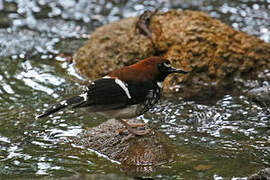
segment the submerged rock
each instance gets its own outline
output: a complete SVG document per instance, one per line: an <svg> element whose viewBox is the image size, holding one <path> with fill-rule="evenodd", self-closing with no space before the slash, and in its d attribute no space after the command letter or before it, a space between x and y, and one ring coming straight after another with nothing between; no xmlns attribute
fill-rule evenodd
<svg viewBox="0 0 270 180"><path fill-rule="evenodd" d="M118 174L97 174L99 173L95 174L91 173L90 175L90 173L86 174L87 173L84 173L80 174L72 175L71 177L57 178L59 180L137 180L134 178L125 176L121 176ZM49 180L50 178L46 178L46 180ZM55 178L51 178L51 179L52 180L56 179Z"/></svg>
<svg viewBox="0 0 270 180"><path fill-rule="evenodd" d="M127 170L131 173L137 174L138 173L149 173L153 167L172 161L176 154L174 151L174 146L168 136L160 132L152 130L148 135L133 137L123 142L121 142L124 137L128 135L124 134L119 135L119 129L124 128L124 126L117 120L112 119L107 121L96 127L88 129L83 132L77 137L73 139L73 143L80 146L91 149L105 155L110 159L121 163L121 169ZM133 123L139 121L132 119ZM130 172L130 167L135 172Z"/></svg>
<svg viewBox="0 0 270 180"><path fill-rule="evenodd" d="M255 174L254 174L249 177L248 176L248 180L270 180L270 168L266 168L261 170L257 173Z"/></svg>
<svg viewBox="0 0 270 180"><path fill-rule="evenodd" d="M270 105L270 84L269 86L265 86L257 88L254 88L247 92L247 95L254 101L264 106L269 107Z"/></svg>
<svg viewBox="0 0 270 180"><path fill-rule="evenodd" d="M236 30L216 19L212 18L208 15L202 12L192 11L183 11L171 10L165 13L161 12L153 14L147 22L147 27L150 29L144 33L138 27L138 17L129 18L100 27L94 32L84 46L79 49L76 55L76 66L80 73L89 78L94 79L105 75L114 69L119 68L134 63L138 60L154 55L163 56L171 60L173 65L190 71L192 72L184 76L180 76L175 74L168 77L165 83L165 90L170 90L174 89L180 92L183 97L190 97L196 95L200 92L200 96L205 94L210 95L215 94L221 90L223 91L234 87L234 77L242 77L255 78L260 71L270 68L270 44L264 42L258 38Z"/></svg>

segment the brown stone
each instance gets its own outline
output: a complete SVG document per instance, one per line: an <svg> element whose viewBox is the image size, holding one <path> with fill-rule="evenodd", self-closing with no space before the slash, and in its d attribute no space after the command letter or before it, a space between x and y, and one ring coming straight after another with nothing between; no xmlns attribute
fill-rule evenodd
<svg viewBox="0 0 270 180"><path fill-rule="evenodd" d="M170 10L164 13L160 12L153 15L150 22L149 29L152 34L151 38L142 34L136 27L138 17L124 19L101 27L91 34L91 36L84 46L79 49L76 56L76 66L80 73L91 79L95 79L105 75L113 70L133 63L140 59L153 55L158 55L163 56L171 60L173 65L190 71L192 72L184 76L180 76L176 74L170 75L165 82L165 90L176 89L184 97L189 97L200 94L216 94L217 90L229 89L233 85L235 77L240 78L257 78L257 74L262 71L270 68L270 44L258 39L258 38L236 30L218 20L211 17L203 12Z"/></svg>
<svg viewBox="0 0 270 180"><path fill-rule="evenodd" d="M163 133L152 130L149 134L142 136L131 137L131 138L122 142L122 139L128 135L126 134L119 134L119 130L125 127L118 121L113 119L111 119L96 127L90 128L81 133L76 137L72 139L72 143L87 148L91 149L106 156L111 160L117 161L121 163L121 168L125 171L131 168L134 174L143 173L149 173L149 168L152 169L156 166L173 161L176 155L175 146L171 141L168 136ZM139 120L133 119L128 122L137 123Z"/></svg>
<svg viewBox="0 0 270 180"><path fill-rule="evenodd" d="M140 34L136 35L135 30L137 18L128 18L121 21L109 24L101 27L96 30L91 36L84 46L79 49L76 55L76 66L80 73L87 77L91 79L95 79L102 76L106 75L113 70L133 63L137 60L145 58L154 54L154 49L153 49L151 40Z"/></svg>

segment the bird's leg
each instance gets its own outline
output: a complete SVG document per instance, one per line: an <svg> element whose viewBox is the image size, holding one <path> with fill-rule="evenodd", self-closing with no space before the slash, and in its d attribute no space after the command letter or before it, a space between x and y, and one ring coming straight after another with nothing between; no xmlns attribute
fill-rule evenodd
<svg viewBox="0 0 270 180"><path fill-rule="evenodd" d="M147 134L150 132L150 129L142 130L136 130L132 128L142 127L146 125L146 123L136 123L130 124L128 123L124 120L123 119L119 119L120 122L125 125L125 126L131 134L135 135L139 135L139 136ZM121 131L119 133L123 132L123 130L119 130Z"/></svg>
<svg viewBox="0 0 270 180"><path fill-rule="evenodd" d="M147 124L148 123L128 123L131 128L145 127ZM126 130L128 129L126 125L124 124L126 127L119 130L119 134L121 134Z"/></svg>
<svg viewBox="0 0 270 180"><path fill-rule="evenodd" d="M147 123L128 123L130 127L134 128L143 127L147 125Z"/></svg>

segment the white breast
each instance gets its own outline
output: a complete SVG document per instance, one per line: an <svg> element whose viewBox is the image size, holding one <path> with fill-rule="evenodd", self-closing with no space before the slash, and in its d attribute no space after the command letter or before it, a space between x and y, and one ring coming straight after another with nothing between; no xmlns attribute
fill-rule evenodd
<svg viewBox="0 0 270 180"><path fill-rule="evenodd" d="M100 114L104 115L109 118L121 118L125 119L132 118L137 116L137 109L138 105L133 105L129 106L125 108L121 109L113 110L108 111L100 112Z"/></svg>
<svg viewBox="0 0 270 180"><path fill-rule="evenodd" d="M157 82L158 87L162 89L163 87L163 82Z"/></svg>

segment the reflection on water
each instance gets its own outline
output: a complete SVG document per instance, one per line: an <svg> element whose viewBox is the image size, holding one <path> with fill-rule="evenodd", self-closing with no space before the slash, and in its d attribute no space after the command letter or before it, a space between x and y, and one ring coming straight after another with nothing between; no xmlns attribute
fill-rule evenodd
<svg viewBox="0 0 270 180"><path fill-rule="evenodd" d="M85 0L75 1L14 0L4 1L0 0L0 101L0 178L23 177L27 178L48 176L55 178L77 174L109 174L125 176L123 171L117 163L113 162L86 148L77 146L69 142L69 137L76 136L85 129L99 124L104 120L94 114L90 115L84 110L73 111L69 109L46 119L35 120L35 115L51 104L64 98L80 92L80 83L83 78L78 75L73 67L66 62L54 60L55 55L62 52L74 53L85 40L85 34L90 32L99 26L126 17L138 15L146 9L153 9L157 7L163 10L171 8L202 10L236 28L257 36L266 41L270 42L269 18L270 6L267 0L258 2L238 1L214 1L210 0L190 1L136 1L132 0L116 1L89 1ZM173 141L177 148L178 156L176 161L153 170L151 176L157 179L212 179L217 179L237 177L245 177L270 164L270 115L269 106L263 106L251 100L243 93L239 95L229 94L217 99L209 98L209 102L204 102L184 100L177 97L166 97L150 112L139 118L151 124L154 128L167 134ZM268 80L262 82L252 81L243 82L243 92L249 87L258 87L262 85L270 85Z"/></svg>

